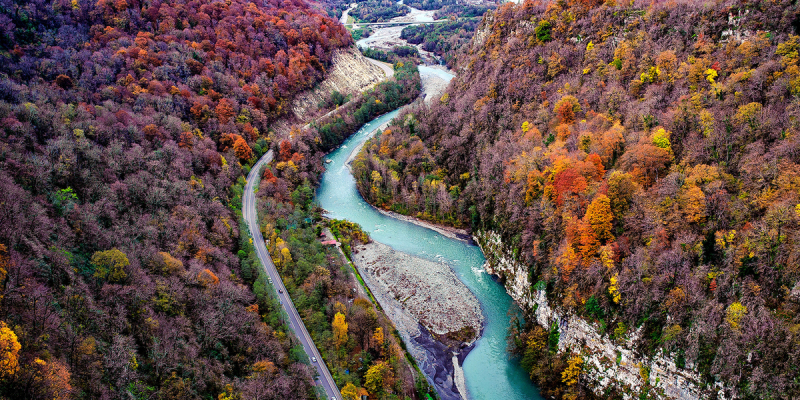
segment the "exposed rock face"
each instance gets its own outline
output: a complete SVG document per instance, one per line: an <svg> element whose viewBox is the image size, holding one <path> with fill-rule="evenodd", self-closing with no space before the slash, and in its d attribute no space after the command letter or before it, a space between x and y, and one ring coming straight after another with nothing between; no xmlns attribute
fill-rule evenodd
<svg viewBox="0 0 800 400"><path fill-rule="evenodd" d="M364 91L387 77L382 68L370 62L355 47L351 47L337 50L333 58L333 64L324 80L313 89L304 92L295 98L292 104L292 110L299 121L304 121L308 115L309 111L316 109L318 103L328 98L334 90L344 95L355 95Z"/></svg>
<svg viewBox="0 0 800 400"><path fill-rule="evenodd" d="M484 232L478 231L473 238L483 251L487 260L485 268L489 273L497 275L504 279L507 292L529 315L533 314L538 324L546 328L556 324L559 330L559 352L569 351L582 354L586 366L582 383L602 398L607 388L614 388L623 393L626 400L636 398L646 384L667 399L702 399L710 396L712 392L703 388L700 375L692 370L678 368L673 361L659 354L651 358L639 355L630 345L638 339L640 332L635 330L625 341L613 341L606 335L601 334L597 327L583 319L549 304L544 290L535 290L529 279L528 268L509 257L512 252L503 245L500 235L490 231ZM642 376L648 376L642 372L648 370L650 375L646 383ZM723 398L721 389L717 396Z"/></svg>

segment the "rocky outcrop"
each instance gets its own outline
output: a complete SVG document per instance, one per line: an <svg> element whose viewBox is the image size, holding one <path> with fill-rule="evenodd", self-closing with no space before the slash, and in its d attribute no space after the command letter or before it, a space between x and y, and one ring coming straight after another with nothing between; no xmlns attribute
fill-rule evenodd
<svg viewBox="0 0 800 400"><path fill-rule="evenodd" d="M601 398L610 388L622 393L625 400L637 398L645 388L651 388L664 399L680 399L691 400L711 397L711 390L704 388L699 374L689 369L678 368L674 361L660 354L650 357L641 356L630 346L639 339L640 331L635 331L624 340L616 341L601 333L595 325L577 316L549 304L545 290L537 290L530 280L527 267L510 257L511 252L502 242L500 235L490 231L478 231L473 238L482 249L487 260L485 267L486 271L501 278L509 295L531 316L535 318L538 324L546 328L556 325L559 331L559 351L580 353L583 357L585 367L582 383ZM718 398L724 398L722 388L715 387Z"/></svg>
<svg viewBox="0 0 800 400"><path fill-rule="evenodd" d="M309 115L309 112L315 110L320 102L327 99L335 90L344 95L356 95L368 89L386 78L383 69L371 62L365 57L354 46L347 48L339 49L334 56L332 66L328 72L326 78L313 89L304 92L295 98L292 104L292 110L298 120L305 121Z"/></svg>

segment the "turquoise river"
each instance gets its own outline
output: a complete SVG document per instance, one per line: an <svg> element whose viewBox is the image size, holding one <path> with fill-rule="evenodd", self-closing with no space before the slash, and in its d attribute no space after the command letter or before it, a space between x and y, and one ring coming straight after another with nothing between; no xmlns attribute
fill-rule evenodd
<svg viewBox="0 0 800 400"><path fill-rule="evenodd" d="M346 164L352 153L381 127L392 119L399 111L394 111L372 121L353 135L340 147L327 156L330 160L317 193L317 201L332 218L343 219L358 223L377 241L388 245L399 251L430 259L443 261L450 265L457 275L476 296L481 303L486 320L485 328L475 347L464 360L463 367L469 398L474 400L493 399L543 399L516 360L510 358L506 348L506 336L510 322L510 312L519 312L517 307L501 285L494 281L483 269L485 258L477 246L446 237L432 230L382 214L365 202L356 189L355 181Z"/></svg>

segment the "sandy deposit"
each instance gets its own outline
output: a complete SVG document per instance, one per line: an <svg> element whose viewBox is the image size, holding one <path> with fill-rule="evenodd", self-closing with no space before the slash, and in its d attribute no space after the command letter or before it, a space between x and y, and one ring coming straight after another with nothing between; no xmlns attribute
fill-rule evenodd
<svg viewBox="0 0 800 400"><path fill-rule="evenodd" d="M444 335L470 328L477 334L481 331L483 320L480 304L477 299L448 266L443 263L429 261L393 250L390 246L374 242L369 244L358 246L354 249L353 260L362 275L369 275L377 288L369 287L374 291L386 293L402 304L403 309L409 313L426 328L437 335Z"/></svg>
<svg viewBox="0 0 800 400"><path fill-rule="evenodd" d="M427 103L440 100L450 82L441 76L433 71L433 67L425 67L429 70L420 67L420 74L424 101ZM445 67L438 66L445 72L450 73Z"/></svg>
<svg viewBox="0 0 800 400"><path fill-rule="evenodd" d="M478 333L482 332L483 318L478 301L446 265L426 260L393 250L390 246L374 242L354 247L352 258L362 277L384 312L394 324L409 352L436 390L442 400L457 400L466 399L466 388L460 364L472 348L472 344L450 347L436 340L427 326L420 322L430 323L434 319L439 319L430 327L436 326L439 334L456 331L466 326L470 327ZM430 301L428 307L422 304Z"/></svg>

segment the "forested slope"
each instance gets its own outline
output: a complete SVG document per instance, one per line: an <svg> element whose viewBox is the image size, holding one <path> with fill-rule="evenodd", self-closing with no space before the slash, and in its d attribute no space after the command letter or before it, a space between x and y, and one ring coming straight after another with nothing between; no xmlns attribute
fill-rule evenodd
<svg viewBox="0 0 800 400"><path fill-rule="evenodd" d="M300 362L302 351L293 348L263 286L254 295L255 266L245 262L247 239L239 225L241 189L248 164L270 147L269 123L285 113L295 93L315 85L324 75L334 49L353 44L343 26L298 1L73 1L43 2L0 1L0 343L0 398L305 398L313 395L309 369Z"/></svg>
<svg viewBox="0 0 800 400"><path fill-rule="evenodd" d="M593 322L613 340L651 356L661 351L682 367L698 371L708 386L720 381L744 398L795 398L800 396L800 285L800 55L800 8L792 1L742 2L625 2L525 2L518 6L507 4L486 15L448 92L434 105L408 111L396 125L366 144L354 165L360 191L372 204L433 221L500 233L513 258L529 267L531 290L545 290L552 305ZM558 329L528 323L512 338L513 348L546 393L573 398L580 394L581 354L556 354Z"/></svg>

